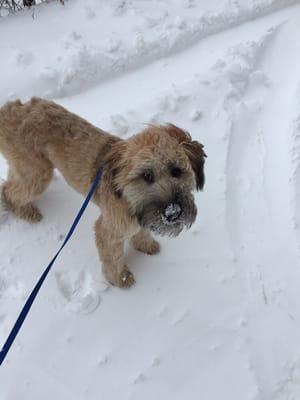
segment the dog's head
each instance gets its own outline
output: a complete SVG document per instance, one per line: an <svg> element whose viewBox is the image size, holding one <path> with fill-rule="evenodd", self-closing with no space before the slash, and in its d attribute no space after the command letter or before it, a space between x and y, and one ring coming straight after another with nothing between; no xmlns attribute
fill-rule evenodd
<svg viewBox="0 0 300 400"><path fill-rule="evenodd" d="M203 149L203 145L196 141L192 140L190 134L173 125L169 124L164 126L152 126L125 141L121 140L114 145L106 163L114 195L127 201L129 214L137 219L141 227L149 229L160 235L177 236L185 227L189 228L195 220L197 212L192 192L196 189L201 191L205 182L204 171L204 164L206 155Z"/></svg>

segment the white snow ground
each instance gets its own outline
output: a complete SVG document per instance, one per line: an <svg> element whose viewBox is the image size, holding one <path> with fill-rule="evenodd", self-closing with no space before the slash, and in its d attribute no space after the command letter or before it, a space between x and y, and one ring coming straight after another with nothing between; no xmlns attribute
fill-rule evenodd
<svg viewBox="0 0 300 400"><path fill-rule="evenodd" d="M6 361L0 369L0 400L162 399L245 400L300 400L300 258L300 52L300 1L260 0L183 0L73 1L63 7L55 3L36 7L32 19L32 11L25 11L13 17L0 20L0 68L0 103L17 96L25 100L34 94L51 98L103 128L125 137L142 129L145 122L172 122L190 131L194 137L204 143L208 156L206 167L207 182L203 193L196 195L199 212L197 221L190 231L175 239L161 239L162 253L149 258L128 247L128 263L136 276L137 284L129 291L108 287L101 275L92 228L98 212L95 206L90 206L73 239L55 265ZM9 332L25 300L42 271L59 246L82 199L57 176L47 193L38 201L45 217L39 225L33 226L9 216L0 224L0 347ZM5 177L6 163L0 157L0 176Z"/></svg>

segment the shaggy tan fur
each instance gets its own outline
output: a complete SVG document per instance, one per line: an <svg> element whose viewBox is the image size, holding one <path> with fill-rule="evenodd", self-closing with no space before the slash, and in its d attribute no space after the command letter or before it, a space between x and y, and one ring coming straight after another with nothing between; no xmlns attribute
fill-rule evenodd
<svg viewBox="0 0 300 400"><path fill-rule="evenodd" d="M60 171L69 185L82 194L86 195L100 165L103 169L102 180L92 200L101 208L101 215L95 225L96 241L104 273L109 282L120 287L130 287L134 282L134 277L124 263L124 241L129 238L135 248L148 254L156 254L159 250L159 244L152 237L150 231L170 236L179 234L184 226L188 227L195 221L196 209L191 192L196 188L201 190L205 182L203 169L205 153L201 144L192 140L188 133L173 125L159 126L150 126L142 132L126 140L121 139L95 127L85 120L52 102L37 98L33 98L23 105L20 101L9 102L0 109L0 150L7 160L9 168L7 179L2 187L1 198L3 205L14 214L31 222L37 222L42 218L42 214L32 202L45 191L51 180L54 167Z"/></svg>

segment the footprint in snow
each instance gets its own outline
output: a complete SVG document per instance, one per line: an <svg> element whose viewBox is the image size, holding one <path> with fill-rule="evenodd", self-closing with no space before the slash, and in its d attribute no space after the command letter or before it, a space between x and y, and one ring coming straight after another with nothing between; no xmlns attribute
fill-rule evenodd
<svg viewBox="0 0 300 400"><path fill-rule="evenodd" d="M17 66L23 68L28 66L32 64L34 58L32 53L29 51L17 51L15 54L15 62Z"/></svg>
<svg viewBox="0 0 300 400"><path fill-rule="evenodd" d="M121 136L125 135L128 131L129 130L129 126L127 120L123 116L119 114L115 114L110 117L111 122L115 131Z"/></svg>
<svg viewBox="0 0 300 400"><path fill-rule="evenodd" d="M4 269L5 268L1 268L0 271L0 299L4 298L23 301L24 299L24 289L22 285L17 278L7 273Z"/></svg>
<svg viewBox="0 0 300 400"><path fill-rule="evenodd" d="M189 313L187 312L189 311L185 310L183 311L176 316L172 321L172 326L177 325L181 323L187 318Z"/></svg>
<svg viewBox="0 0 300 400"><path fill-rule="evenodd" d="M104 354L100 356L97 361L97 366L100 366L98 367L106 365L109 363L109 356L106 354Z"/></svg>
<svg viewBox="0 0 300 400"><path fill-rule="evenodd" d="M65 306L68 311L78 314L89 314L95 311L99 306L101 299L99 292L104 291L109 287L103 283L103 288L99 287L99 283L94 280L90 274L85 271L75 272L67 272L57 272L55 276L57 285L60 292L64 298L65 302Z"/></svg>
<svg viewBox="0 0 300 400"><path fill-rule="evenodd" d="M196 109L195 109L193 110L189 113L190 120L191 119L193 121L198 121L202 119L203 118L203 114L200 110Z"/></svg>
<svg viewBox="0 0 300 400"><path fill-rule="evenodd" d="M158 356L156 356L152 358L151 363L151 367L155 368L159 366L162 362L162 358Z"/></svg>
<svg viewBox="0 0 300 400"><path fill-rule="evenodd" d="M135 384L142 383L146 381L147 379L146 375L142 373L136 373L132 378L132 383Z"/></svg>

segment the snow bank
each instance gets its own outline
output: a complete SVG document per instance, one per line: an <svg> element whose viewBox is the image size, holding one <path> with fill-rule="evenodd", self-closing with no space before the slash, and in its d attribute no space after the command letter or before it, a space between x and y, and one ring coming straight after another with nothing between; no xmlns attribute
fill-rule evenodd
<svg viewBox="0 0 300 400"><path fill-rule="evenodd" d="M275 11L297 3L297 0L262 0L250 2L244 0L213 2L208 6L205 1L161 2L154 0L151 7L139 2L114 1L101 3L91 0L83 2L79 1L67 2L64 8L58 4L41 5L36 7L34 20L25 9L21 30L19 22L22 15L2 21L11 40L5 47L6 56L4 61L5 69L12 78L8 80L2 74L0 102L4 102L9 97L13 99L16 95L26 97L31 93L49 98L58 98L79 93L102 81L116 77L125 72L141 67L161 58L182 51L209 36L232 28L242 23L256 19ZM32 40L32 36L39 30L40 38ZM18 38L21 34L23 39L15 41L14 37ZM43 46L39 45L42 38Z"/></svg>

